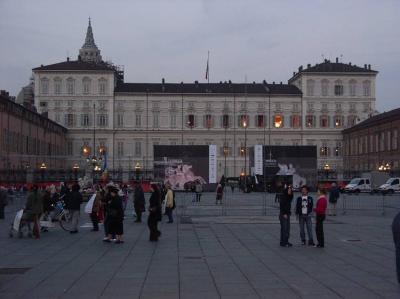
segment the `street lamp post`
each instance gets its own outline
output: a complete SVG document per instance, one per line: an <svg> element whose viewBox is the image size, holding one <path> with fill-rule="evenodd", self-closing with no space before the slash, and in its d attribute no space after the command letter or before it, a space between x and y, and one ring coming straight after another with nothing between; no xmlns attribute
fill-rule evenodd
<svg viewBox="0 0 400 299"><path fill-rule="evenodd" d="M141 167L139 163L140 162L136 163L135 168L136 180L139 181L140 175Z"/></svg>
<svg viewBox="0 0 400 299"><path fill-rule="evenodd" d="M327 180L329 177L330 165L327 163L324 165L324 167L326 178Z"/></svg>

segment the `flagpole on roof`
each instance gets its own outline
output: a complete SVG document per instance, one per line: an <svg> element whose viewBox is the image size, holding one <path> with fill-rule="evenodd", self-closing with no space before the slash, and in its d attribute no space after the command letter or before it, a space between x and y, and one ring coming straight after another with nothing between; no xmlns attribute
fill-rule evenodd
<svg viewBox="0 0 400 299"><path fill-rule="evenodd" d="M207 83L209 84L209 57L210 51L208 51L207 62L206 70L206 74L205 78L207 79Z"/></svg>

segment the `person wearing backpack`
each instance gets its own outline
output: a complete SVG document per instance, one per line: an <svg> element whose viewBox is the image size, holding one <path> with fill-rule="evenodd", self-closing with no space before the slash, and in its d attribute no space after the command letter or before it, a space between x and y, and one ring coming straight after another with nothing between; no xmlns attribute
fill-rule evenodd
<svg viewBox="0 0 400 299"><path fill-rule="evenodd" d="M165 212L169 219L170 220L166 223L173 223L173 215L172 215L174 207L174 195L170 185L169 184L165 187L167 187L167 191L165 196L166 204L166 210Z"/></svg>
<svg viewBox="0 0 400 299"><path fill-rule="evenodd" d="M329 194L329 198L330 212L329 216L336 216L336 210L337 202L340 196L339 188L337 187L336 183L332 183L332 185Z"/></svg>

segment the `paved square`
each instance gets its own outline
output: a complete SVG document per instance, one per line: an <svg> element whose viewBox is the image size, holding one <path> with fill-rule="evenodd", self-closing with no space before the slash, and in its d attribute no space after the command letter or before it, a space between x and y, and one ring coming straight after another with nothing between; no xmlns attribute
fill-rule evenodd
<svg viewBox="0 0 400 299"><path fill-rule="evenodd" d="M175 224L161 224L162 237L156 245L148 241L149 234L145 223L133 223L132 208L129 204L125 223L125 244L102 244L102 232L90 232L89 217L82 213L80 234L71 235L57 227L42 235L40 240L25 238L8 238L7 234L18 203L8 206L5 220L0 221L0 298L208 298L400 298L400 288L396 281L394 249L391 233L390 224L400 205L400 198L391 198L392 202L388 204L384 215L373 203L370 210L350 210L345 214L327 220L325 226L326 248L320 249L299 245L299 231L296 221L292 216L291 239L293 248L280 248L279 243L279 226L276 209L259 201L261 194L235 195L239 200L225 203L222 207L214 205L214 194L204 194L201 203L191 203L191 195L177 194L178 214L184 214L182 218L175 214ZM262 209L269 213L257 213Z"/></svg>

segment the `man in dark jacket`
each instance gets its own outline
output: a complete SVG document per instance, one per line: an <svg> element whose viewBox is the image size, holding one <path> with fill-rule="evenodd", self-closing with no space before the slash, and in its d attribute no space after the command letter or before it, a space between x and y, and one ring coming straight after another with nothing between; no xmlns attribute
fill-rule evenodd
<svg viewBox="0 0 400 299"><path fill-rule="evenodd" d="M280 214L279 216L281 227L280 246L285 247L291 247L292 245L293 244L289 243L290 225L291 205L293 197L293 193L292 186L288 186L283 192L283 193L280 199Z"/></svg>
<svg viewBox="0 0 400 299"><path fill-rule="evenodd" d="M0 187L0 219L4 219L4 214L5 206L8 204L7 195L8 197L6 189L2 187Z"/></svg>
<svg viewBox="0 0 400 299"><path fill-rule="evenodd" d="M136 215L136 220L134 221L140 224L143 211L145 211L145 198L143 190L141 185L139 184L141 183L137 183L135 187L134 194L134 207Z"/></svg>
<svg viewBox="0 0 400 299"><path fill-rule="evenodd" d="M395 245L396 253L396 260L397 278L399 285L400 283L400 213L398 213L394 219L392 225L392 229L393 237Z"/></svg>
<svg viewBox="0 0 400 299"><path fill-rule="evenodd" d="M68 196L68 208L72 214L72 229L71 234L78 233L78 227L80 215L80 206L82 202L82 194L78 191L80 190L80 186L78 184L74 184L72 187L72 191L71 192Z"/></svg>
<svg viewBox="0 0 400 299"><path fill-rule="evenodd" d="M336 216L336 210L337 202L340 196L340 192L338 187L337 187L336 183L332 183L332 185L329 194L330 213L329 216Z"/></svg>
<svg viewBox="0 0 400 299"><path fill-rule="evenodd" d="M311 216L313 209L313 198L307 194L309 191L307 186L302 186L301 189L302 196L298 196L296 204L296 215L299 220L300 230L300 234L302 245L306 245L304 225L306 225L309 239L308 241L308 245L313 246L315 245L313 241L312 222Z"/></svg>

